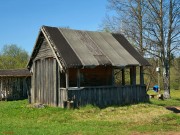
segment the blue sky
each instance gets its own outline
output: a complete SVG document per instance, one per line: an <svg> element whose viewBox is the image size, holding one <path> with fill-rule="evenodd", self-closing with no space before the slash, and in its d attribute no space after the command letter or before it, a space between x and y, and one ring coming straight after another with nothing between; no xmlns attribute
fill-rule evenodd
<svg viewBox="0 0 180 135"><path fill-rule="evenodd" d="M43 25L62 27L69 27L73 29L86 30L91 30L93 31L98 30L99 26L102 22L105 15L107 11L106 6L107 8L107 0L0 0L0 50L6 44L16 44L24 49L30 53L31 53L35 43L40 27Z"/></svg>

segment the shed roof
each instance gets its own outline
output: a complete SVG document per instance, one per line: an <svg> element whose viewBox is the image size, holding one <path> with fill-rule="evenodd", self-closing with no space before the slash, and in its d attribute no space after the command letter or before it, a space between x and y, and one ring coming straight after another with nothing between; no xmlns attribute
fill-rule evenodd
<svg viewBox="0 0 180 135"><path fill-rule="evenodd" d="M113 66L120 67L135 65L143 65L141 66L149 65L148 61L141 56L126 39L123 35L119 34L113 34L105 32L99 32L85 31L75 30L60 28L55 27L43 26L39 35L44 34L44 35L48 41L54 52L61 60L60 61L65 67L66 68L77 67L81 67L104 66L109 65ZM33 58L34 51L36 50L36 45L35 46L31 58L28 65L31 66Z"/></svg>
<svg viewBox="0 0 180 135"><path fill-rule="evenodd" d="M9 70L0 70L0 77L20 77L31 76L31 74L28 69L11 69Z"/></svg>

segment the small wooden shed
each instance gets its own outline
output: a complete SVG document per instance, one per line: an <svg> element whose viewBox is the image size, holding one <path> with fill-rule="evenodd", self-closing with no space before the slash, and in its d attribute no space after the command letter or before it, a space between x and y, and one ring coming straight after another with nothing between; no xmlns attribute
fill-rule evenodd
<svg viewBox="0 0 180 135"><path fill-rule="evenodd" d="M30 95L31 81L31 75L29 71L30 70L24 69L14 69L10 70L0 70L0 100L13 100L24 99L28 97L28 91Z"/></svg>
<svg viewBox="0 0 180 135"><path fill-rule="evenodd" d="M145 101L147 100L146 87L143 80L143 66L148 66L149 64L132 46L123 35L103 32L98 32L74 30L47 26L42 26L38 36L30 59L28 65L28 69L32 72L31 103L41 103L55 106L64 107L65 103L69 101L73 102L75 106L82 106L87 104L91 104L102 107L110 105L119 105L129 103L135 103ZM114 84L114 69L121 69L122 84L118 86ZM125 76L124 69L130 69L130 85L125 85ZM140 67L140 84L136 85L136 67Z"/></svg>

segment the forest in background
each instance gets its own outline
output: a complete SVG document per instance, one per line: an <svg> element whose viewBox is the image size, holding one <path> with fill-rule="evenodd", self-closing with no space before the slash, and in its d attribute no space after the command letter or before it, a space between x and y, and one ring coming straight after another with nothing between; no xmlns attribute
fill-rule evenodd
<svg viewBox="0 0 180 135"><path fill-rule="evenodd" d="M26 68L27 63L29 59L29 55L28 52L21 47L15 44L10 44L8 45L4 45L3 48L0 48L0 69L19 69Z"/></svg>

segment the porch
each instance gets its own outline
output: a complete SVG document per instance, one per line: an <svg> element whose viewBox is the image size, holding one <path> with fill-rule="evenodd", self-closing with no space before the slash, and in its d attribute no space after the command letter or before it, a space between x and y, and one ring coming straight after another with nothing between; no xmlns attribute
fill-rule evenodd
<svg viewBox="0 0 180 135"><path fill-rule="evenodd" d="M91 104L100 107L105 107L111 105L119 105L136 103L140 102L144 102L148 100L148 97L146 93L146 87L144 84L143 86L139 85L127 85L123 86L104 86L88 87L72 88L68 88L67 93L68 102L69 101L73 101L74 105L74 107L85 106L83 105Z"/></svg>
<svg viewBox="0 0 180 135"><path fill-rule="evenodd" d="M136 103L140 102L144 102L148 100L148 97L146 93L146 87L144 84L143 69L140 65L139 69L135 66L131 66L129 67L124 68L104 67L99 67L88 69L68 69L65 73L60 75L62 79L61 82L62 83L60 88L58 92L59 102L58 100L59 105L57 106L66 107L65 102L69 102L67 103L73 102L73 106L75 107L84 106L88 104L91 104L96 106L103 107L113 105L119 105ZM139 75L138 83L137 81L137 76L136 71L138 71ZM117 83L115 78L118 76L119 78L119 82ZM118 70L120 74L116 75L115 70ZM127 76L126 72L130 73Z"/></svg>

